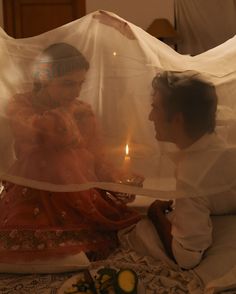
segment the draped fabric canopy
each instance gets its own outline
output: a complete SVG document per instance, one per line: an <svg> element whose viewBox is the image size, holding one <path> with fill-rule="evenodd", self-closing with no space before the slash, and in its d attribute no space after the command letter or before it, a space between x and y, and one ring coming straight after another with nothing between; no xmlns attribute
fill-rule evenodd
<svg viewBox="0 0 236 294"><path fill-rule="evenodd" d="M109 12L97 11L69 24L35 37L24 39L12 39L1 29L0 36L1 73L0 80L0 172L1 180L39 189L53 191L77 191L95 187L122 192L147 195L154 197L169 198L188 196L195 196L196 192L204 194L227 189L235 185L235 180L223 173L220 166L216 172L215 178L199 187L199 179L192 183L193 191L187 195L175 189L174 181L165 181L173 176L174 172L171 162L162 156L174 148L168 144L159 143L155 138L154 128L148 118L151 110L152 79L159 72L165 70L178 71L196 75L215 84L219 98L217 130L226 142L224 149L234 153L236 138L235 128L236 62L236 38L232 38L225 43L202 54L194 57L180 55L171 48L134 25ZM49 104L47 98L52 88L54 78L60 77L57 92L58 98L67 89L72 88L75 81L74 76L66 79L56 71L44 50L55 43L66 43L76 48L88 62L87 68L83 70L85 78L78 74L81 84L80 96L71 104ZM213 150L214 157L207 154L203 164L199 162L202 173L206 173L222 154L222 150ZM236 166L236 156L233 161L226 158L227 170L233 171ZM71 64L72 74L76 61L72 60ZM143 188L141 183L144 177Z"/></svg>

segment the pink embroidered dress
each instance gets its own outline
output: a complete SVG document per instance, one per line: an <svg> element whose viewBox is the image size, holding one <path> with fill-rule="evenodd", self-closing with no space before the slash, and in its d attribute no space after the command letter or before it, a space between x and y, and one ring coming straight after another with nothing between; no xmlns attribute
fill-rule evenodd
<svg viewBox="0 0 236 294"><path fill-rule="evenodd" d="M9 183L5 183L0 202L0 263L19 259L28 260L68 255L84 251L89 255L95 253L96 258L103 258L117 246L116 231L133 224L139 220L138 213L128 208L124 203L108 197L105 191L94 189L78 192L50 192L21 186ZM15 95L9 104L7 112L15 140L15 151L17 159L11 169L11 173L27 178L56 184L83 183L100 179L109 180L113 176L112 171L105 162L97 129L95 118L90 106L82 101L74 100L63 107L54 107L41 103L36 94L32 93Z"/></svg>

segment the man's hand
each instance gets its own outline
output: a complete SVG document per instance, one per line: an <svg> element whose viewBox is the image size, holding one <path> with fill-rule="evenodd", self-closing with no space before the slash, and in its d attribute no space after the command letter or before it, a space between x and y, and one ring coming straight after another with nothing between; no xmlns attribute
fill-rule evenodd
<svg viewBox="0 0 236 294"><path fill-rule="evenodd" d="M168 211L172 210L171 204L172 206L173 201L165 201L155 200L150 206L148 210L148 217L155 227L160 238L168 255L171 259L175 260L172 250L172 239L171 228L171 224L167 217L166 218L166 213L167 209Z"/></svg>
<svg viewBox="0 0 236 294"><path fill-rule="evenodd" d="M163 212L164 214L166 211L170 211L172 210L172 206L173 202L172 200L168 201L165 201L157 200L153 202L148 209L148 215L150 218L154 215L159 211Z"/></svg>

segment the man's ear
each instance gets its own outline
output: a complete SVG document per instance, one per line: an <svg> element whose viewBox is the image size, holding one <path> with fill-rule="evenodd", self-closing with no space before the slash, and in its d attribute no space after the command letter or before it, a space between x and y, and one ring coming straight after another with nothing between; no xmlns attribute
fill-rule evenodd
<svg viewBox="0 0 236 294"><path fill-rule="evenodd" d="M47 88L47 87L49 83L48 81L42 81L41 84L42 89L43 88Z"/></svg>
<svg viewBox="0 0 236 294"><path fill-rule="evenodd" d="M189 145L189 138L187 133L186 132L186 127L184 117L182 113L181 112L177 112L173 118L172 131L173 139L173 143L174 143L181 149Z"/></svg>
<svg viewBox="0 0 236 294"><path fill-rule="evenodd" d="M182 112L179 112L175 113L175 114L173 118L175 124L180 126L184 126L185 120L184 122L184 118Z"/></svg>

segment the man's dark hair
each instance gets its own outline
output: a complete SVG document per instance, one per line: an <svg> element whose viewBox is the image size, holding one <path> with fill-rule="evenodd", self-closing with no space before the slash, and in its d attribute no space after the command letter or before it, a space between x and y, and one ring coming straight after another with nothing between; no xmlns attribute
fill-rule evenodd
<svg viewBox="0 0 236 294"><path fill-rule="evenodd" d="M162 103L168 120L171 120L174 114L179 112L183 115L185 126L185 130L190 137L194 138L202 135L206 133L210 133L214 132L216 121L217 99L215 88L213 85L192 75L191 76L183 73L166 71L156 76L151 83L154 91L153 96L158 92L162 99Z"/></svg>

